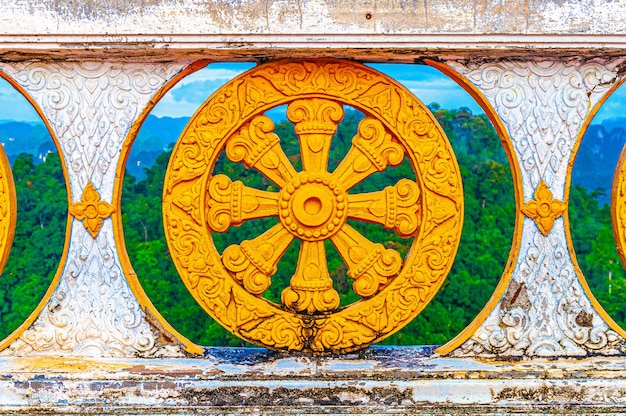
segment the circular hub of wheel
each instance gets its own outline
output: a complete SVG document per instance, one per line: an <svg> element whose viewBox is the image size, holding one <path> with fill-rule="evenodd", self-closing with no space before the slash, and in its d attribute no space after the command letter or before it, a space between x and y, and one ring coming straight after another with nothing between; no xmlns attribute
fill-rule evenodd
<svg viewBox="0 0 626 416"><path fill-rule="evenodd" d="M293 179L288 186L282 189L279 196L280 204L280 219L283 224L295 237L309 241L316 241L328 238L339 230L347 218L346 204L347 200L347 193L327 174L308 174L304 173Z"/></svg>
<svg viewBox="0 0 626 416"><path fill-rule="evenodd" d="M281 61L260 65L224 85L199 108L172 152L164 187L164 220L168 246L183 281L202 308L231 332L248 341L271 349L335 353L361 349L394 333L416 316L434 296L450 270L459 243L463 214L462 182L451 146L431 113L410 92L383 74L355 62L323 59ZM347 153L332 172L328 169L331 142L344 115L344 104L364 113ZM287 105L287 118L293 124L300 148L301 171L297 170L285 154L272 120L264 114L268 109ZM295 239L301 241L296 269L288 285L281 291L281 304L272 303L261 296L269 289L281 258ZM327 241L331 242L344 263L353 291L361 300L340 309L340 297L333 284L326 260ZM277 223L250 239L229 246L220 253L212 240L233 226L267 217L277 217ZM408 159L417 180L401 179L395 183L381 184L377 192L357 193L353 187L373 174L401 164ZM234 162L256 170L274 185L263 190L214 171L221 154ZM352 227L352 221L377 224L413 241L406 256Z"/></svg>

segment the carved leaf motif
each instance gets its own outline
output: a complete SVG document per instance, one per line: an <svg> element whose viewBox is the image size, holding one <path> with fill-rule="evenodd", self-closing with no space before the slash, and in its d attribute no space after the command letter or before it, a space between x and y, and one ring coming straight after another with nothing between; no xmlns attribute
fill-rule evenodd
<svg viewBox="0 0 626 416"><path fill-rule="evenodd" d="M543 180L542 180L536 190L534 197L535 199L528 202L521 209L522 213L536 222L537 226L543 235L547 236L554 224L555 219L563 215L566 209L566 205L561 201L553 199L553 195Z"/></svg>
<svg viewBox="0 0 626 416"><path fill-rule="evenodd" d="M89 232L93 238L96 238L103 224L103 219L108 217L115 211L115 207L100 199L100 195L91 182L88 182L82 195L82 202L73 204L69 209L70 215L74 216L77 220L82 221L85 227Z"/></svg>

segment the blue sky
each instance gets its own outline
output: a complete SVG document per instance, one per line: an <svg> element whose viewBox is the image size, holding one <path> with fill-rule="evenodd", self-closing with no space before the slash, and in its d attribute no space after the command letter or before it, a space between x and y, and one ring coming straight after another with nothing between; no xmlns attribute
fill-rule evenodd
<svg viewBox="0 0 626 416"><path fill-rule="evenodd" d="M230 79L254 65L253 63L216 63L209 66L183 79L166 94L151 113L159 117L190 117L208 96ZM372 64L371 66L391 76L410 90L426 104L437 102L442 108L455 109L461 107L469 107L476 115L483 111L468 94L453 81L435 69L424 65L394 64ZM38 116L24 97L5 81L0 78L0 120L39 121ZM597 115L595 122L617 117L622 117L625 112L622 103L626 102L626 88L620 88L608 100Z"/></svg>
<svg viewBox="0 0 626 416"><path fill-rule="evenodd" d="M427 105L435 101L445 108L469 107L474 113L482 113L481 109L471 97L453 81L431 67L414 65L372 64L373 67L391 76L408 88ZM183 79L161 101L153 111L153 115L175 117L190 116L208 96L223 84L245 70L255 65L250 63L244 64L214 64Z"/></svg>

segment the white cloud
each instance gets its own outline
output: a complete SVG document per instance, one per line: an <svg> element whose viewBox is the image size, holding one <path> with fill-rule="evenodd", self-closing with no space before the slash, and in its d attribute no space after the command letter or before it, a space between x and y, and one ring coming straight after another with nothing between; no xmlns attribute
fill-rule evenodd
<svg viewBox="0 0 626 416"><path fill-rule="evenodd" d="M476 115L483 112L479 105L456 83L432 67L420 65L396 64L372 64L371 66L395 79L402 84L426 104L437 103L443 108L456 109L462 107L469 107ZM152 113L157 116L182 117L190 117L210 95L222 85L254 65L250 63L231 63L229 64L212 64L183 79L157 104Z"/></svg>
<svg viewBox="0 0 626 416"><path fill-rule="evenodd" d="M175 85L157 104L151 113L158 117L190 117L201 105L206 99L222 85L248 69L255 65L251 63L219 63L212 64L184 78Z"/></svg>

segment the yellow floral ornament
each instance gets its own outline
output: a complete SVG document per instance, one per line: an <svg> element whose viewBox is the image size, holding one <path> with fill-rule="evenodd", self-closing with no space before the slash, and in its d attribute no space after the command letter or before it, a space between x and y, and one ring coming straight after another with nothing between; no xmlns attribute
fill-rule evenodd
<svg viewBox="0 0 626 416"><path fill-rule="evenodd" d="M553 194L548 188L545 182L542 179L534 194L534 199L525 204L521 209L523 214L534 220L541 233L545 236L550 232L554 224L556 218L562 216L566 208L566 204L562 201L554 199Z"/></svg>
<svg viewBox="0 0 626 416"><path fill-rule="evenodd" d="M70 214L80 221L82 221L85 227L94 239L96 238L103 224L103 219L108 217L115 211L115 207L102 200L100 195L91 182L88 182L81 197L82 202L73 204L69 210Z"/></svg>

